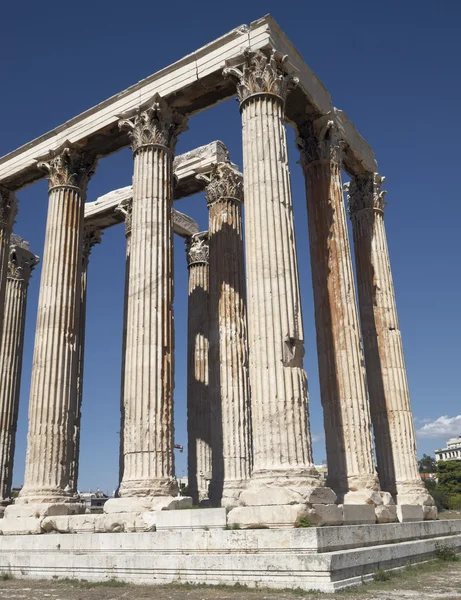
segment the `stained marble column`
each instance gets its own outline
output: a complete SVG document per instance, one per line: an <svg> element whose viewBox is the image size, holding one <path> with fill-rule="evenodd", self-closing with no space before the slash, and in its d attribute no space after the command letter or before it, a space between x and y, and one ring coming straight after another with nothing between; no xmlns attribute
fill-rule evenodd
<svg viewBox="0 0 461 600"><path fill-rule="evenodd" d="M0 344L0 505L8 505L11 501L11 494L15 444L20 392L25 324L27 295L30 276L39 259L29 249L29 244L19 236L11 235L10 254L5 299L5 317L3 325L3 333Z"/></svg>
<svg viewBox="0 0 461 600"><path fill-rule="evenodd" d="M208 176L201 176L207 181L206 196L209 212L210 290L210 355L213 359L214 368L210 369L210 398L212 410L212 444L213 466L210 488L211 504L229 507L235 506L241 492L247 485L250 477L252 458L251 435L251 416L248 371L248 348L243 230L242 225L243 177L230 163L218 163Z"/></svg>
<svg viewBox="0 0 461 600"><path fill-rule="evenodd" d="M14 221L17 211L17 200L13 192L4 186L0 184L0 336L1 336L4 313L6 282L8 273L10 237L11 235Z"/></svg>
<svg viewBox="0 0 461 600"><path fill-rule="evenodd" d="M173 322L173 241L172 218L173 186L173 156L178 134L186 129L186 118L174 110L158 94L132 117L120 120L120 127L128 131L134 155L133 195L127 318L124 388L124 466L120 492L122 497L139 497L174 496L179 488L174 478L173 373L174 345Z"/></svg>
<svg viewBox="0 0 461 600"><path fill-rule="evenodd" d="M211 414L209 392L209 257L208 232L196 234L186 240L186 252L189 276L188 297L188 367L187 410L188 452L188 484L189 494L193 499L194 504L208 500L208 487L212 468L211 457Z"/></svg>
<svg viewBox="0 0 461 600"><path fill-rule="evenodd" d="M379 503L379 485L374 463L371 423L357 304L340 171L343 146L341 132L334 119L327 115L307 126L300 134L298 141L301 147L301 164L305 174L311 264L317 337L321 399L323 407L328 467L327 484L347 503L369 503L375 500Z"/></svg>
<svg viewBox="0 0 461 600"><path fill-rule="evenodd" d="M77 413L78 397L78 375L82 258L84 219L84 205L88 181L95 169L95 159L67 142L37 165L46 172L49 180L49 205L38 309L29 409L29 424L24 485L17 502L69 502L72 498L71 475L74 445L74 431Z"/></svg>
<svg viewBox="0 0 461 600"><path fill-rule="evenodd" d="M324 485L313 465L309 424L307 378L303 368L304 340L287 147L284 106L289 89L297 82L285 72L284 58L274 52L268 54L246 51L242 68L226 68L224 74L236 80L243 128L246 267L248 303L249 373L250 377L254 462L250 487L241 494L240 501L245 504L284 504L311 500L311 490ZM327 502L336 497L331 493Z"/></svg>
<svg viewBox="0 0 461 600"><path fill-rule="evenodd" d="M352 224L360 313L365 355L367 379L370 397L370 406L375 438L375 445L379 477L382 489L398 497L398 504L434 504L423 484L418 469L414 428L401 334L398 318L384 222L385 193L381 187L384 180L377 172L354 176L345 187L347 191L349 212Z"/></svg>
<svg viewBox="0 0 461 600"><path fill-rule="evenodd" d="M77 490L79 466L80 444L81 411L83 396L84 360L86 319L87 279L88 274L89 256L94 245L101 243L101 231L86 227L84 231L83 242L81 284L80 314L79 318L78 357L77 400L77 410L75 418L73 438L73 449L71 463L70 481L69 486L73 493L76 494Z"/></svg>
<svg viewBox="0 0 461 600"><path fill-rule="evenodd" d="M126 249L125 262L124 304L122 339L121 385L120 396L120 438L119 461L119 485L123 478L124 462L124 448L123 444L124 436L125 410L124 397L125 365L127 329L128 293L129 286L130 268L131 236L132 206L132 199L121 203L116 210L123 215L125 226ZM116 496L119 496L119 486L117 489Z"/></svg>

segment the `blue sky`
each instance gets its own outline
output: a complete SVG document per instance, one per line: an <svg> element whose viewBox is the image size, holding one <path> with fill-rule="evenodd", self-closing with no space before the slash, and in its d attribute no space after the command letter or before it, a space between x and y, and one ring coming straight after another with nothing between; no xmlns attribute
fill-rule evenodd
<svg viewBox="0 0 461 600"><path fill-rule="evenodd" d="M456 0L408 0L295 2L253 1L156 3L134 0L129 3L83 0L73 6L50 0L46 4L27 1L2 5L2 34L0 38L0 80L2 84L0 122L0 156L5 154L241 24L271 13L331 94L335 106L345 111L374 149L387 191L386 224L418 438L418 454L431 453L452 435L461 434L461 412L459 376L461 327L459 314L461 297L459 240L460 202L458 185L461 90L459 73L461 6ZM80 478L79 487L111 491L117 486L121 341L125 241L122 226L106 231L102 244L94 249L90 263ZM319 463L325 456L318 383L304 188L293 133L289 128L290 157L306 341L305 366L309 379L315 460ZM180 153L219 138L228 146L233 161L242 166L239 108L233 99L189 120L190 130L181 136L176 152ZM183 240L175 239L176 405L176 442L186 445L186 376L187 274ZM40 272L37 268L30 285L14 484L23 483L28 401ZM14 231L30 241L32 251L42 257L47 207L47 183L43 181L19 192L20 210ZM88 200L132 182L132 152L128 149L102 161L89 187ZM178 202L176 208L195 217L203 230L207 228L207 213L203 195ZM177 454L177 475L185 475L185 455Z"/></svg>

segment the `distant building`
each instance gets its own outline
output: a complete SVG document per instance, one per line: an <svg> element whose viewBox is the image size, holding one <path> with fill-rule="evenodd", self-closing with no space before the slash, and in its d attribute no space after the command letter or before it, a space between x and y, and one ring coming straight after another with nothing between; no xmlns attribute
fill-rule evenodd
<svg viewBox="0 0 461 600"><path fill-rule="evenodd" d="M452 438L448 440L446 448L435 450L436 461L438 462L442 460L445 461L461 461L461 436L456 438Z"/></svg>
<svg viewBox="0 0 461 600"><path fill-rule="evenodd" d="M79 497L80 501L84 506L87 512L99 511L103 508L105 503L109 498L106 494L98 490L95 492L83 492L79 493Z"/></svg>

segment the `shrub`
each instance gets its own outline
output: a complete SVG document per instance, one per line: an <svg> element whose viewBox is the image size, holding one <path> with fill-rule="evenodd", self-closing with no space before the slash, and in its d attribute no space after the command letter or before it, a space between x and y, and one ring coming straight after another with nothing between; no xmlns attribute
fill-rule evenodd
<svg viewBox="0 0 461 600"><path fill-rule="evenodd" d="M378 582L382 582L387 581L391 579L391 576L389 572L383 569L379 569L374 573L373 574L373 580Z"/></svg>
<svg viewBox="0 0 461 600"><path fill-rule="evenodd" d="M460 557L456 550L444 544L436 544L436 548L435 553L437 558L443 561L448 562L456 562L460 560Z"/></svg>
<svg viewBox="0 0 461 600"><path fill-rule="evenodd" d="M312 522L306 515L299 516L294 526L297 528L302 528L313 527L313 523Z"/></svg>
<svg viewBox="0 0 461 600"><path fill-rule="evenodd" d="M457 493L455 494L451 494L448 499L448 508L452 510L461 510L461 493Z"/></svg>

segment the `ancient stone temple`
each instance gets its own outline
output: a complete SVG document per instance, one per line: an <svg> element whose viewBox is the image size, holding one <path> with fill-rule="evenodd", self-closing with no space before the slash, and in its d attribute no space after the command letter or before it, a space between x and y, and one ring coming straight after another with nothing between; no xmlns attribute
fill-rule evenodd
<svg viewBox="0 0 461 600"><path fill-rule="evenodd" d="M270 16L234 31L58 128L0 159L0 302L3 321L0 348L0 501L6 508L0 527L3 534L58 533L157 532L140 544L154 544L158 565L146 567L146 573L170 573L179 557L187 555L187 581L197 567L197 581L208 580L195 556L220 556L227 566L212 581L231 581L223 572L247 573L232 562L233 542L252 556L246 580L294 587L281 562L286 548L296 557L298 573L310 573L301 585L324 589L352 567L358 580L384 552L365 549L386 543L376 523L390 523L389 541L422 537L420 521L436 519L437 511L418 474L413 421L384 223L384 192L373 151L344 113L333 106L329 94ZM104 251L103 230L122 223L126 230L125 284L120 407L120 475L117 494L106 503L103 515L83 515L77 494L84 364L87 280L91 251ZM13 505L10 498L24 331L25 300L30 273L39 260L12 231L17 202L15 193L45 176L49 183L47 227L40 286L30 398L25 481L19 497ZM321 400L325 427L328 474L326 482L314 466L310 428L308 376L304 367L305 340L299 274L306 264L298 261L295 231L296 207L293 202L288 153L298 154L305 181L308 224L296 223L309 239ZM242 125L243 166L240 171L222 142L213 142L176 156L177 139L194 128L194 114L237 95ZM179 495L174 462L174 335L187 342L187 416L189 497ZM103 158L129 145L133 155L133 183L91 201L91 178ZM188 267L188 332L174 332L174 271ZM209 221L203 227L174 208L174 201L201 193ZM348 528L333 528L323 539L289 533L304 520L314 526L347 524ZM428 524L423 537L461 536L455 526ZM360 548L356 564L335 563L332 550ZM185 239L186 261L174 266L173 235ZM214 529L234 528L278 530L243 534L241 540L230 531L221 539ZM320 577L305 556L326 551ZM208 530L207 543L192 531L188 542L175 529ZM385 560L399 567L411 551L407 548ZM253 554L270 547L276 550L257 567ZM296 129L296 148L288 148L287 122ZM346 214L352 221L354 264ZM132 542L123 537L120 548L133 552ZM426 556L433 548L422 546L415 553ZM342 178L348 176L346 209ZM119 554L120 567L135 576ZM369 525L359 536L356 524ZM196 511L176 510L201 505ZM171 548L180 548L172 559Z"/></svg>

